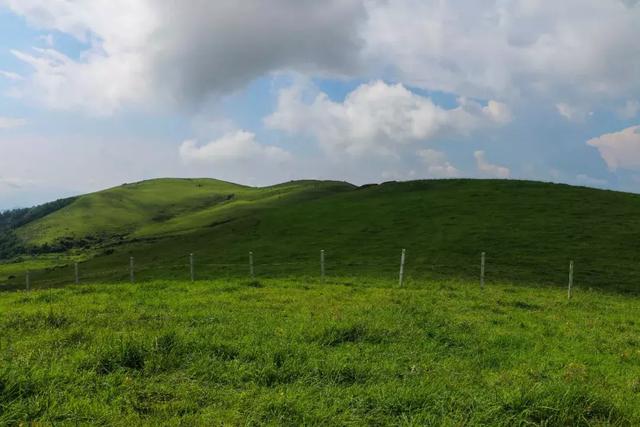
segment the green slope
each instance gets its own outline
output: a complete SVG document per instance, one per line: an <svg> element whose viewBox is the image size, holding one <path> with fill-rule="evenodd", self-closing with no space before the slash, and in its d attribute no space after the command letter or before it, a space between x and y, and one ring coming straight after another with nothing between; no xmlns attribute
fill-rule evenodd
<svg viewBox="0 0 640 427"><path fill-rule="evenodd" d="M65 208L18 230L19 235L33 243L52 241L66 237L100 236L90 249L77 253L87 261L81 264L84 279L126 279L129 256L135 256L139 278L188 278L188 254L195 253L198 278L247 274L247 252L254 251L257 274L267 276L318 273L318 250L326 250L328 275L387 276L396 275L401 247L407 249L407 277L450 277L477 278L480 251L487 252L487 281L509 280L533 284L566 285L568 260L576 261L576 285L631 291L640 290L640 195L526 181L482 180L442 180L384 184L357 188L345 183L304 181L263 188L252 188L211 180L154 180L82 197ZM71 272L63 258L59 268L34 274L34 283L68 283ZM5 281L18 287L23 278L17 277ZM0 281L4 274L0 265Z"/></svg>
<svg viewBox="0 0 640 427"><path fill-rule="evenodd" d="M254 188L212 179L158 179L125 185L78 198L74 203L40 220L31 223L20 229L18 233L21 238L34 245L53 243L62 239L81 239L89 236L107 238L115 236L132 237L155 236L205 227L220 219L238 218L249 210L261 209L285 201L304 199L306 194L316 195L324 191L335 192L352 188L350 184L329 182L295 182L264 188Z"/></svg>

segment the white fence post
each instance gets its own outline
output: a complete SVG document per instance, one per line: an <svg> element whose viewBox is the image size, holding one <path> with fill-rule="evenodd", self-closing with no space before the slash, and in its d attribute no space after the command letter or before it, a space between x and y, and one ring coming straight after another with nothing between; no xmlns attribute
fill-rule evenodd
<svg viewBox="0 0 640 427"><path fill-rule="evenodd" d="M194 255L192 252L190 255L190 274L191 282L194 282L195 280L195 274L194 259Z"/></svg>
<svg viewBox="0 0 640 427"><path fill-rule="evenodd" d="M25 279L26 291L30 291L30 271L28 270L27 269Z"/></svg>
<svg viewBox="0 0 640 427"><path fill-rule="evenodd" d="M571 299L572 295L573 276L574 264L573 260L571 260L569 264L569 274L568 293L568 299Z"/></svg>
<svg viewBox="0 0 640 427"><path fill-rule="evenodd" d="M325 251L321 249L320 254L321 279L324 283L325 277Z"/></svg>
<svg viewBox="0 0 640 427"><path fill-rule="evenodd" d="M484 288L485 280L485 264L486 256L485 252L482 252L481 255L480 284L482 289Z"/></svg>
<svg viewBox="0 0 640 427"><path fill-rule="evenodd" d="M133 283L135 282L135 278L134 261L134 256L130 257L130 279L131 283Z"/></svg>
<svg viewBox="0 0 640 427"><path fill-rule="evenodd" d="M79 284L79 264L76 262L75 261L74 268L75 284Z"/></svg>
<svg viewBox="0 0 640 427"><path fill-rule="evenodd" d="M253 256L253 252L249 252L249 264L250 276L252 279L255 278L254 269L254 263Z"/></svg>
<svg viewBox="0 0 640 427"><path fill-rule="evenodd" d="M399 285L400 287L403 285L404 273L404 267L406 254L406 250L404 249L402 249L400 266L399 277Z"/></svg>

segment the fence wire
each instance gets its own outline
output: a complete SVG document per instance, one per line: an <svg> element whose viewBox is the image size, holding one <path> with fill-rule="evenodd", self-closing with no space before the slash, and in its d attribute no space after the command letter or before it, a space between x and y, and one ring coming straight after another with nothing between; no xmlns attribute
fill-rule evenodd
<svg viewBox="0 0 640 427"><path fill-rule="evenodd" d="M400 287L403 283L423 279L444 279L455 278L476 280L480 283L489 284L493 281L508 281L522 283L562 285L566 286L569 273L569 261L550 265L537 262L535 254L520 258L516 261L503 255L493 256L487 252L483 271L480 252L476 258L459 254L448 256L441 254L413 254L409 249L401 273L401 251L383 258L363 255L361 259L345 259L328 251L322 253L300 255L284 260L278 259L278 254L268 253L261 257L257 251L233 262L213 262L210 256L203 256L201 263L198 254L167 258L166 262L156 259L142 261L123 259L122 268L102 268L90 261L77 264L77 275L75 263L40 269L26 270L20 274L14 274L5 280L0 277L0 289L5 291L59 287L77 283L88 284L107 282L144 282L156 280L206 280L236 278L310 278L328 279L343 277L354 277L397 280ZM600 281L616 281L615 271L583 259L576 263L575 282L587 286L594 286ZM640 272L631 274L640 280Z"/></svg>

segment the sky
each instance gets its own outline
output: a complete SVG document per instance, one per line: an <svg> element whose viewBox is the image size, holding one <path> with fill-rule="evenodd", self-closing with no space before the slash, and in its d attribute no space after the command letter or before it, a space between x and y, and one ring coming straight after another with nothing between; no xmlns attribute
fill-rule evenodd
<svg viewBox="0 0 640 427"><path fill-rule="evenodd" d="M295 179L335 179L360 184L388 181L463 177L541 180L640 193L640 0L322 0L0 0L0 210L26 206L140 180L161 177L210 177L251 185L267 185Z"/></svg>

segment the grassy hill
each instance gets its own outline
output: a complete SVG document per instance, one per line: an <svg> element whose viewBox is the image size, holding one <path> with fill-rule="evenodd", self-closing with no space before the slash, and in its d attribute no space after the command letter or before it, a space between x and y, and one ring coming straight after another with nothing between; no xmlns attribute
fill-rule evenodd
<svg viewBox="0 0 640 427"><path fill-rule="evenodd" d="M47 253L24 255L0 265L1 289L23 289L26 269L36 292L0 292L0 424L197 425L636 425L640 423L640 371L638 297L618 293L640 293L640 195L523 181L459 180L405 182L358 187L338 182L301 181L257 189L213 180L167 180L134 183L65 201L10 230L24 245ZM565 291L569 259L575 261L576 296L568 302ZM407 249L406 281L402 289L396 285L401 248ZM478 287L479 253L487 252L487 287ZM326 280L319 279L319 250L326 250ZM253 251L257 280L248 280L248 251ZM130 256L135 258L136 285L128 284ZM73 287L73 262L79 262L82 284ZM189 253L194 253L196 282L189 281ZM20 211L8 217L26 218L33 213Z"/></svg>
<svg viewBox="0 0 640 427"><path fill-rule="evenodd" d="M327 274L343 276L393 277L397 272L401 248L407 248L407 279L457 277L465 279L478 278L480 252L487 252L487 280L565 286L569 260L575 260L575 285L633 292L640 290L640 195L536 182L496 180L442 180L406 182L358 187L338 182L301 181L263 188L252 188L209 179L163 179L131 184L78 198L58 211L19 228L15 233L29 245L61 245L71 250L34 259L23 257L20 263L0 265L0 282L7 288L23 286L23 269L37 269L45 262L50 268L32 272L33 285L67 284L72 278L72 261L79 260L83 280L123 280L128 278L129 256L136 258L137 279L189 278L188 256L195 253L197 278L246 275L248 251L254 252L256 274L265 276L318 275L320 249L326 250Z"/></svg>
<svg viewBox="0 0 640 427"><path fill-rule="evenodd" d="M628 426L640 424L640 371L638 298L585 291L569 303L561 290L494 285L482 291L472 282L415 282L413 286L397 289L393 281L380 282L340 280L330 282L287 280L219 280L193 283L159 281L136 285L104 283L38 291L0 294L0 425L467 425Z"/></svg>
<svg viewBox="0 0 640 427"><path fill-rule="evenodd" d="M34 244L54 243L63 239L78 239L100 236L107 240L115 236L130 238L154 236L183 232L210 226L218 221L241 217L250 211L262 209L280 204L289 204L328 192L338 192L353 188L350 184L328 182L316 183L302 181L263 188L253 188L211 179L159 179L129 184L81 197L70 205L19 229L18 235L28 242Z"/></svg>

